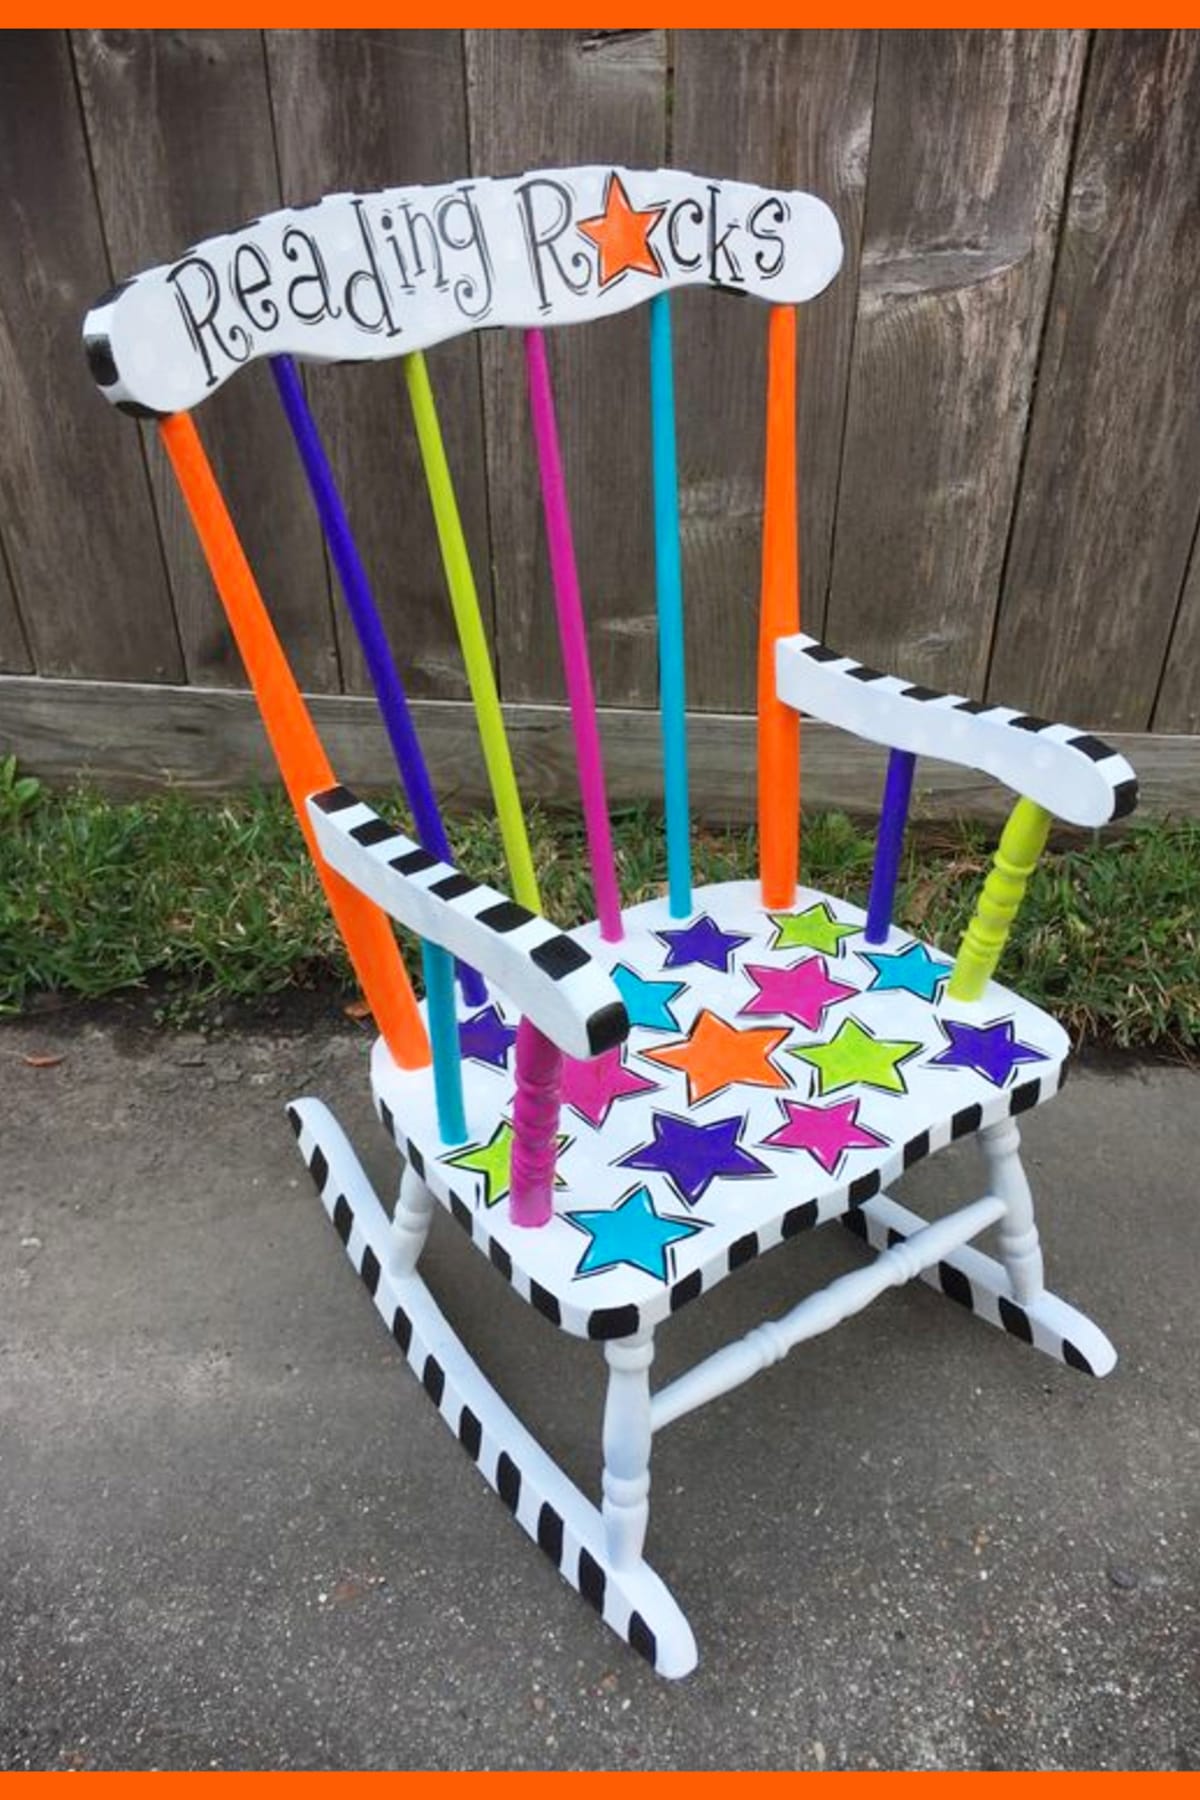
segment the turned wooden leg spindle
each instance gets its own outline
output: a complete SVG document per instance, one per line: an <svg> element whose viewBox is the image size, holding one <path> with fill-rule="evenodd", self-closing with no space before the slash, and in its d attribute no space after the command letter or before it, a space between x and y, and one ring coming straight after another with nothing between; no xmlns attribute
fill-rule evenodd
<svg viewBox="0 0 1200 1800"><path fill-rule="evenodd" d="M1007 821L975 911L962 940L948 986L948 998L971 1002L980 998L994 972L1026 890L1027 883L1044 848L1052 820L1048 811L1024 796L1017 801Z"/></svg>
<svg viewBox="0 0 1200 1800"><path fill-rule="evenodd" d="M604 1348L609 1374L603 1430L604 1463L602 1512L605 1523L608 1552L616 1568L629 1568L641 1558L648 1523L652 1434L650 1402L650 1369L654 1354L653 1334L609 1342Z"/></svg>
<svg viewBox="0 0 1200 1800"><path fill-rule="evenodd" d="M999 1227L998 1239L1001 1256L1011 1282L1015 1299L1023 1305L1031 1304L1042 1294L1044 1287L1043 1261L1030 1187L1019 1155L1020 1132L1010 1117L980 1132L981 1147L988 1168L990 1193L1005 1202L1006 1214Z"/></svg>
<svg viewBox="0 0 1200 1800"><path fill-rule="evenodd" d="M553 1215L553 1197L563 1060L561 1051L525 1016L518 1025L516 1044L516 1093L513 1118L514 1132L509 1210L513 1224L534 1228L546 1224Z"/></svg>
<svg viewBox="0 0 1200 1800"><path fill-rule="evenodd" d="M433 1195L422 1178L416 1174L411 1165L406 1165L403 1172L390 1235L390 1267L395 1276L408 1276L414 1272L428 1236L432 1218Z"/></svg>

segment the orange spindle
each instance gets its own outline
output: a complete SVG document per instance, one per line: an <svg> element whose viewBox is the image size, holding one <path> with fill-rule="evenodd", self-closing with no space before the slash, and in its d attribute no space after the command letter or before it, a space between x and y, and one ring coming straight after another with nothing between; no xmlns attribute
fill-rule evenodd
<svg viewBox="0 0 1200 1800"><path fill-rule="evenodd" d="M758 816L762 897L765 908L783 909L793 904L798 877L800 821L800 752L798 715L776 697L774 656L776 640L800 629L796 438L796 312L792 306L775 306L769 320L766 448L758 674Z"/></svg>
<svg viewBox="0 0 1200 1800"><path fill-rule="evenodd" d="M190 513L259 706L266 732L357 978L392 1057L402 1068L422 1067L430 1061L427 1037L390 923L383 912L324 863L316 849L305 805L308 796L337 782L278 639L190 414L180 413L160 421L161 436Z"/></svg>

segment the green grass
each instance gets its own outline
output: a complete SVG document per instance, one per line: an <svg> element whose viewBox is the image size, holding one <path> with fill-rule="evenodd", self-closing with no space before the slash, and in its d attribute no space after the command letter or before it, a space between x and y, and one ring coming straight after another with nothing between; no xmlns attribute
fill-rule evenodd
<svg viewBox="0 0 1200 1800"><path fill-rule="evenodd" d="M287 804L273 792L202 804L170 794L123 805L86 791L47 793L0 763L0 1010L18 1013L41 993L97 998L149 986L170 1022L192 1021L218 1000L251 1000L289 988L351 977ZM1200 824L1185 821L1144 825L1125 835L1047 854L1036 873L1001 969L1002 978L1057 1014L1077 1040L1193 1057L1200 1045ZM947 948L953 948L971 910L995 837L980 827L918 829L908 848L898 906L900 922ZM547 912L564 924L579 921L592 910L579 824L532 810L530 829ZM805 819L802 857L808 883L863 902L873 854L872 834L838 813ZM614 819L623 896L634 901L659 892L663 867L660 823L647 811L633 810ZM700 831L694 848L698 881L749 875L756 859L750 830ZM506 885L497 835L488 819L470 815L450 821L457 857L473 874ZM393 799L383 809L402 817Z"/></svg>

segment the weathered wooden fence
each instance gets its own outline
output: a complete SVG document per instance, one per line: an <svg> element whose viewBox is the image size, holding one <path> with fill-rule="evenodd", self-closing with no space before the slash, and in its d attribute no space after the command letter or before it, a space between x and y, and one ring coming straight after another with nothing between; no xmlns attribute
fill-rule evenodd
<svg viewBox="0 0 1200 1800"><path fill-rule="evenodd" d="M663 162L817 192L835 208L847 243L843 275L802 317L803 616L807 627L876 666L1129 737L1153 804L1200 811L1200 33L1180 32L368 31L5 32L0 48L0 741L44 773L214 788L268 772L237 658L153 434L112 413L91 388L78 341L85 305L115 279L242 219L323 193L576 161ZM685 293L677 304L681 481L693 745L700 802L725 813L747 810L759 545L764 314L720 297ZM554 339L595 667L618 794L653 792L655 669L644 324L640 311ZM553 799L566 781L560 680L517 342L494 332L431 353L468 533L527 787ZM398 369L313 370L310 387L446 793L481 791L461 672ZM387 775L359 655L333 593L314 515L262 366L208 401L200 418L283 638L350 778ZM874 794L878 763L813 732L806 761L820 798ZM977 808L984 787L960 779L932 803Z"/></svg>

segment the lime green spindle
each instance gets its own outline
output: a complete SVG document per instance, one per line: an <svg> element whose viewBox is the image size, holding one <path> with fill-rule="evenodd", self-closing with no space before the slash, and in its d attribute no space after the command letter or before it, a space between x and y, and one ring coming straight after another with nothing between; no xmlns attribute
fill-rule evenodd
<svg viewBox="0 0 1200 1800"><path fill-rule="evenodd" d="M435 519L442 559L515 899L530 911L542 911L530 846L494 678L473 575L424 355L416 350L402 359L425 475Z"/></svg>
<svg viewBox="0 0 1200 1800"><path fill-rule="evenodd" d="M974 914L966 930L957 955L948 990L949 998L971 1002L980 998L997 965L1035 865L1045 846L1052 816L1041 806L1023 796L1017 801L1007 821Z"/></svg>

